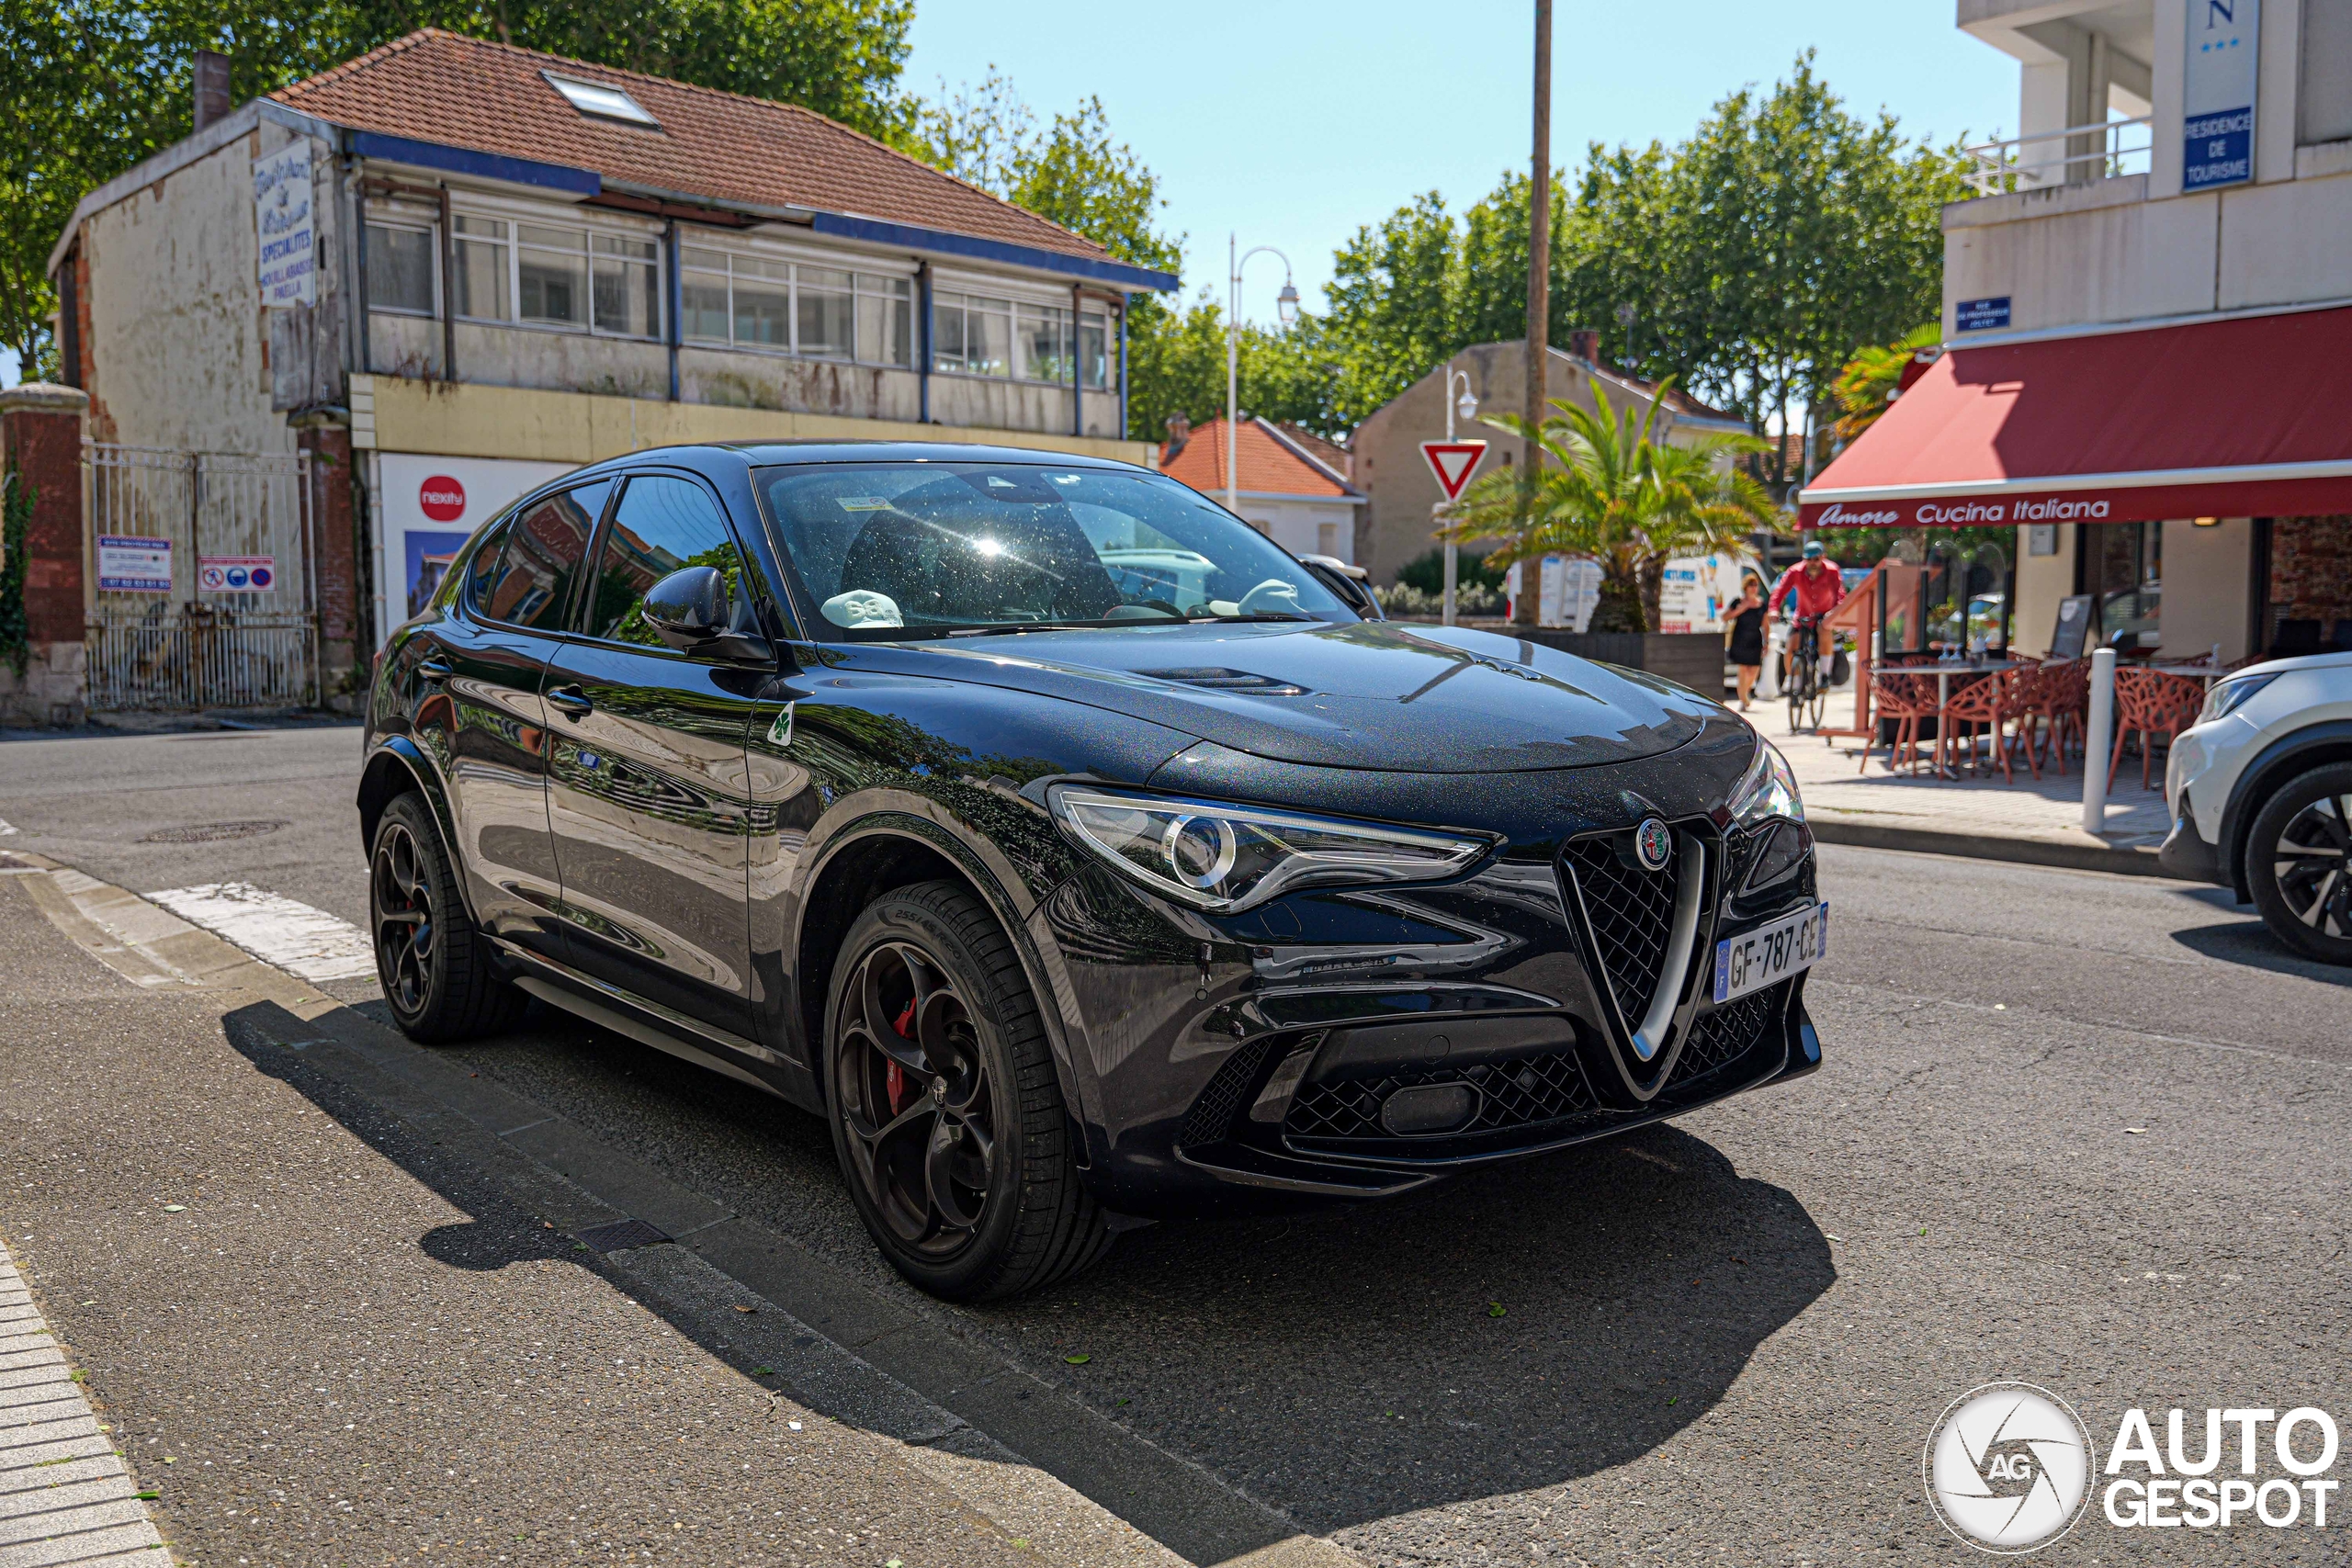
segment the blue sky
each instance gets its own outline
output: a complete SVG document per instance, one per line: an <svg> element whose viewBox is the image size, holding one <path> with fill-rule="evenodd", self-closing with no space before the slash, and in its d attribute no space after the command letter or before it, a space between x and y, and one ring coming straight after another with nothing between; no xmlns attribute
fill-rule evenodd
<svg viewBox="0 0 2352 1568"><path fill-rule="evenodd" d="M1479 3L1441 11L1396 0L1268 0L1227 10L1131 10L1069 0L920 0L906 86L929 95L1001 68L1041 115L1070 107L1090 93L1102 98L1114 129L1162 177L1168 231L1188 234L1187 291L1212 283L1222 297L1227 231L1284 251L1311 308L1318 305L1337 245L1422 190L1437 189L1460 211L1528 158L1531 6ZM1893 109L1908 133L1984 138L2017 119L2016 66L1954 28L1951 0L1660 0L1609 6L1573 0L1555 6L1554 161L1573 168L1587 143L1682 139L1724 92L1783 75L1800 49L1815 49L1818 72L1858 110ZM1263 256L1250 266L1244 313L1269 320L1282 268ZM0 385L16 380L14 362L0 355Z"/></svg>
<svg viewBox="0 0 2352 1568"><path fill-rule="evenodd" d="M1042 115L1099 94L1114 130L1163 180L1168 230L1188 234L1187 293L1211 283L1223 299L1227 232L1284 251L1311 309L1317 304L1337 245L1422 190L1438 189L1457 212L1494 187L1505 168L1524 169L1529 154L1532 6L1524 1L1438 6L1388 0L1267 0L1228 7L1128 10L1066 0L919 0L906 85L928 96L999 66ZM1801 49L1815 48L1818 73L1857 109L1892 108L1908 133L1981 140L2017 122L2016 64L1955 28L1953 0L1655 0L1631 5L1564 0L1555 5L1554 163L1573 169L1589 141L1679 141L1725 92L1783 76ZM1246 270L1245 314L1270 320L1282 268L1262 256Z"/></svg>

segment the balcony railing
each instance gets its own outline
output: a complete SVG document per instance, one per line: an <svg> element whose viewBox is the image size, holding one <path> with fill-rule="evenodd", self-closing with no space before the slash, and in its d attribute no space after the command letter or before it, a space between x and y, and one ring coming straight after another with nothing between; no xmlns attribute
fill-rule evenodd
<svg viewBox="0 0 2352 1568"><path fill-rule="evenodd" d="M2143 116L2065 128L1965 148L1973 164L1965 178L1978 197L2074 184L2147 172L2153 138L2150 117Z"/></svg>

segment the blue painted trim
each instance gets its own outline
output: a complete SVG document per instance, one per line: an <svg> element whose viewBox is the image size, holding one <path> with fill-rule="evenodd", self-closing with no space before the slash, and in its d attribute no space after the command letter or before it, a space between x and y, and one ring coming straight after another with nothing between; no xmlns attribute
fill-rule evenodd
<svg viewBox="0 0 2352 1568"><path fill-rule="evenodd" d="M931 423L931 380L933 365L933 296L930 263L919 260L916 278L918 321L917 367L919 376L919 423Z"/></svg>
<svg viewBox="0 0 2352 1568"><path fill-rule="evenodd" d="M666 222L662 239L662 264L665 270L665 337L668 374L668 400L674 403L681 400L680 353L682 342L682 280L680 276L678 224L674 219Z"/></svg>
<svg viewBox="0 0 2352 1568"><path fill-rule="evenodd" d="M550 189L583 197L598 195L604 187L596 172L366 131L347 131L347 151L357 156Z"/></svg>
<svg viewBox="0 0 2352 1568"><path fill-rule="evenodd" d="M1182 283L1176 275L1111 261L1102 261L961 234L821 211L812 214L810 228L816 232L876 244L1046 270L1133 289L1172 293Z"/></svg>

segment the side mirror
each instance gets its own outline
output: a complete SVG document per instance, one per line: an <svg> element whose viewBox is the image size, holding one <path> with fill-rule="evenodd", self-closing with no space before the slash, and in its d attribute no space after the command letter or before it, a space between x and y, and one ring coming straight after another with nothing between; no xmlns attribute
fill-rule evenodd
<svg viewBox="0 0 2352 1568"><path fill-rule="evenodd" d="M724 576L710 566L691 566L673 572L658 581L642 600L641 612L646 623L667 647L682 651L722 658L733 662L757 662L773 657L771 648L756 631L736 626Z"/></svg>

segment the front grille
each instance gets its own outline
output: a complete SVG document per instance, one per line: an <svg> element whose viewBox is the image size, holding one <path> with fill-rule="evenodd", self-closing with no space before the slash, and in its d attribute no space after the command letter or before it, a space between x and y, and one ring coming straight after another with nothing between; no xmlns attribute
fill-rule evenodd
<svg viewBox="0 0 2352 1568"><path fill-rule="evenodd" d="M1179 1144L1187 1147L1202 1147L1222 1141L1228 1134L1233 1118L1254 1089L1258 1071L1272 1040L1261 1038L1240 1046L1216 1070L1187 1114L1179 1132Z"/></svg>
<svg viewBox="0 0 2352 1568"><path fill-rule="evenodd" d="M1673 864L1655 873L1640 867L1630 852L1631 832L1574 840L1565 852L1582 898L1602 967L1628 1029L1638 1028L1658 988L1672 927L1677 880ZM1689 852L1686 846L1678 842L1677 852Z"/></svg>
<svg viewBox="0 0 2352 1568"><path fill-rule="evenodd" d="M1397 1089L1463 1081L1477 1086L1482 1096L1479 1112L1468 1126L1440 1136L1455 1137L1536 1125L1597 1108L1597 1101L1572 1055L1555 1052L1499 1060L1462 1068L1442 1066L1403 1070L1382 1077L1302 1085L1295 1095L1284 1128L1295 1138L1341 1140L1394 1137L1379 1121L1383 1103Z"/></svg>
<svg viewBox="0 0 2352 1568"><path fill-rule="evenodd" d="M1737 1059L1755 1045L1772 1021L1783 1011L1791 982L1783 981L1734 1000L1698 1020L1676 1066L1673 1081L1677 1086L1699 1078Z"/></svg>

